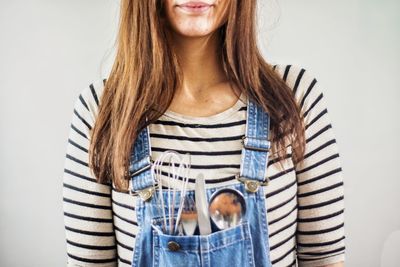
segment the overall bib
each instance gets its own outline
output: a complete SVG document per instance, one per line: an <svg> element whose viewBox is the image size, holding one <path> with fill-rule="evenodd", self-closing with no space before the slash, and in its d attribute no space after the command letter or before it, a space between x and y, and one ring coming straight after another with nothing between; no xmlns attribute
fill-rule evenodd
<svg viewBox="0 0 400 267"><path fill-rule="evenodd" d="M268 114L259 105L248 99L246 126L246 133L242 141L240 173L236 175L238 183L223 188L234 188L243 194L246 204L246 213L240 224L224 230L215 231L208 235L202 235L182 236L165 234L160 228L162 213L153 194L159 196L159 192L154 186L154 175L151 171L151 149L149 131L149 126L143 129L139 134L134 144L130 158L129 172L131 177L131 182L130 194L139 195L135 206L139 230L135 242L132 265L136 267L201 266L236 267L259 266L268 267L272 266L270 259L270 252L268 236L268 225L266 213L265 197L263 186L267 184L266 174L270 144L268 139L270 119ZM220 188L205 189L208 202L211 195ZM186 195L194 195L194 190L188 190ZM165 204L167 194L163 194Z"/></svg>

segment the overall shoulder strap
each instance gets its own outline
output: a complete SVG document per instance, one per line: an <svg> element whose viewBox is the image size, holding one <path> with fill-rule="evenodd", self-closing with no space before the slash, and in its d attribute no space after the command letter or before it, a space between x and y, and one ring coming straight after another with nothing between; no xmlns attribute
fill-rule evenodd
<svg viewBox="0 0 400 267"><path fill-rule="evenodd" d="M131 178L131 183L132 187L129 192L132 194L138 193L143 199L147 199L151 197L154 183L154 179L153 175L151 171L151 148L149 130L149 126L146 126L139 134L134 143L130 157L129 173Z"/></svg>
<svg viewBox="0 0 400 267"><path fill-rule="evenodd" d="M248 97L246 128L246 133L242 141L243 145L240 169L240 173L237 178L241 181L244 181L248 191L257 191L258 187L261 183L267 183L266 171L268 163L268 158L270 146L269 136L270 120L269 114L259 105L254 102Z"/></svg>

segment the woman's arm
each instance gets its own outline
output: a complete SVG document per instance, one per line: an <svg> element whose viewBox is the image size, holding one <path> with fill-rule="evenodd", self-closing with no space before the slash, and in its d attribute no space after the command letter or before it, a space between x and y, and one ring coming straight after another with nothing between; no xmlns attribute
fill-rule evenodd
<svg viewBox="0 0 400 267"><path fill-rule="evenodd" d="M98 107L98 96L102 83L98 82L82 91L75 103L72 118L66 152L63 179L63 205L66 240L67 266L117 266L115 235L113 228L112 208L111 199L111 186L97 183L89 169L88 164L88 150L90 142L90 129L93 127Z"/></svg>
<svg viewBox="0 0 400 267"><path fill-rule="evenodd" d="M306 144L305 159L300 163L296 164L295 168L297 179L298 216L297 233L297 253L299 266L342 266L339 262L344 261L345 257L344 207L344 192L342 171L337 142L329 116L323 93L317 80L306 70L293 66L284 68L288 73L288 81L292 82L295 88L295 95L300 105L305 122L306 132ZM330 265L336 263L340 265Z"/></svg>

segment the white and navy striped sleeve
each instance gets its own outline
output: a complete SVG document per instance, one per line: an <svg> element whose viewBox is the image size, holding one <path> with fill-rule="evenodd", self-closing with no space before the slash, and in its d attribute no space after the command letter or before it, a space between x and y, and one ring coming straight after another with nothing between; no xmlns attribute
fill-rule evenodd
<svg viewBox="0 0 400 267"><path fill-rule="evenodd" d="M297 66L287 65L284 69L284 77L290 82L295 94L295 98L299 102L305 122L306 145L304 165L296 164L295 169L298 188L297 195L298 201L297 238L297 254L299 266L322 266L346 260L345 259L344 205L344 186L340 156L337 142L327 108L323 92L317 79L308 71Z"/></svg>
<svg viewBox="0 0 400 267"><path fill-rule="evenodd" d="M68 140L67 144L63 178L63 207L66 238L67 262L67 266L117 266L115 233L114 233L111 203L111 185L98 184L90 171L88 165L88 152L90 141L90 132L93 127L98 109L99 98L98 100L99 91L103 89L103 81L100 80L91 84L81 92L75 102L73 111Z"/></svg>

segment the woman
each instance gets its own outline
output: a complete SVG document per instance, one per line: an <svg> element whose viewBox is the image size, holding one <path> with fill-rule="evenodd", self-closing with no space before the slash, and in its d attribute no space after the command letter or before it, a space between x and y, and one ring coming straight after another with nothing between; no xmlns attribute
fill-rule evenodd
<svg viewBox="0 0 400 267"><path fill-rule="evenodd" d="M190 262L179 242L173 246L162 247L159 255L157 244L149 244L151 232L146 213L142 208L153 200L135 193L135 183L141 179L131 176L136 145L145 141L151 146L151 163L167 150L191 154L191 168L189 190L194 188L199 173L204 174L207 190L237 186L248 196L252 193L237 178L243 176L243 172L255 170L242 165L258 164L254 173L260 173L262 179L269 183L257 182L254 191L258 198L253 209L246 211L249 216L260 213L266 215L250 222L252 245L248 258L242 250L231 251L217 261L195 254L204 266L223 266L232 259L241 266L314 266L343 266L345 253L343 181L338 149L321 89L314 76L300 67L289 65L271 65L265 62L256 46L255 23L256 1L206 0L194 3L185 0L145 1L122 0L117 54L110 76L106 79L94 82L82 91L75 104L65 162L63 198L68 260L68 266L146 266L150 262L157 262L159 256L166 261L159 266L164 266L175 259L177 266L197 266L198 262ZM266 144L266 149L252 149L247 140L250 116L254 117L258 111L266 124L256 122L257 131L265 131L267 138L253 144ZM246 151L256 156L251 161L241 158ZM139 134L147 130L149 139ZM260 226L258 234L254 225Z"/></svg>

